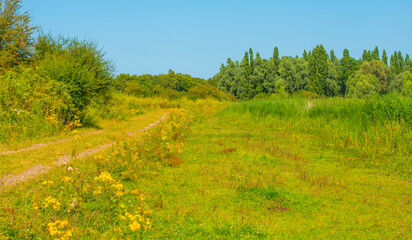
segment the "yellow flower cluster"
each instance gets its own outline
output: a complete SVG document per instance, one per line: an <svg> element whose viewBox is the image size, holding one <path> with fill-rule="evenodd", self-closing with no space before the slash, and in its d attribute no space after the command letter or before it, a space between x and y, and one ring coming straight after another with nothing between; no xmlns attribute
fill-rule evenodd
<svg viewBox="0 0 412 240"><path fill-rule="evenodd" d="M65 126L66 130L70 130L77 127L81 127L82 125L80 121L79 117L75 116L73 121L69 122L66 126L66 128Z"/></svg>
<svg viewBox="0 0 412 240"><path fill-rule="evenodd" d="M10 238L6 236L4 236L2 232L0 232L0 240L6 240Z"/></svg>
<svg viewBox="0 0 412 240"><path fill-rule="evenodd" d="M103 187L99 186L98 185L97 190L93 191L93 195L95 196L101 194L102 192L102 188Z"/></svg>
<svg viewBox="0 0 412 240"><path fill-rule="evenodd" d="M73 183L73 179L71 177L66 176L62 179L64 182Z"/></svg>
<svg viewBox="0 0 412 240"><path fill-rule="evenodd" d="M76 142L78 141L81 140L81 136L77 134L74 136L75 143Z"/></svg>
<svg viewBox="0 0 412 240"><path fill-rule="evenodd" d="M42 185L52 185L53 183L53 181L46 181L42 182Z"/></svg>
<svg viewBox="0 0 412 240"><path fill-rule="evenodd" d="M129 225L129 228L133 231L137 231L141 229L141 226L138 222L134 221L133 222L133 223Z"/></svg>
<svg viewBox="0 0 412 240"><path fill-rule="evenodd" d="M48 230L50 235L56 237L55 239L64 240L70 239L73 235L67 220L62 221L58 220L57 221L48 223Z"/></svg>
<svg viewBox="0 0 412 240"><path fill-rule="evenodd" d="M104 172L102 172L99 176L94 178L95 181L99 181L103 183L106 187L111 189L116 197L120 197L124 196L124 191L123 193L124 188L123 184L116 182L110 174L106 171ZM93 195L98 195L102 193L103 189L103 187L98 185L97 190L96 189L93 193Z"/></svg>
<svg viewBox="0 0 412 240"><path fill-rule="evenodd" d="M51 207L55 210L60 210L61 203L55 198L54 198L50 196L45 199L44 207L46 208L50 206Z"/></svg>
<svg viewBox="0 0 412 240"><path fill-rule="evenodd" d="M108 183L112 182L116 182L115 181L110 174L106 171L102 173L97 177L96 176L94 180L104 182L108 182Z"/></svg>
<svg viewBox="0 0 412 240"><path fill-rule="evenodd" d="M150 218L145 217L145 213L148 214L152 213L150 211L146 212L142 212L142 214L140 214L136 211L134 215L131 214L127 212L125 213L126 217L130 220L131 223L129 225L130 230L134 231L138 231L143 227L144 230L150 229L151 227L151 222ZM121 219L125 220L126 218L123 216L121 216ZM142 215L143 213L143 217Z"/></svg>
<svg viewBox="0 0 412 240"><path fill-rule="evenodd" d="M54 125L58 125L59 123L59 122L58 118L56 114L53 113L49 116L44 117L44 119L45 119Z"/></svg>

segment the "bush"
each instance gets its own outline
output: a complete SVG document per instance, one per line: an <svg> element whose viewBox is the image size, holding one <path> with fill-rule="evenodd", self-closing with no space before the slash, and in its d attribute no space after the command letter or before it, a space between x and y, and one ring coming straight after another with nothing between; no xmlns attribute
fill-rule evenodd
<svg viewBox="0 0 412 240"><path fill-rule="evenodd" d="M16 138L19 139L30 137L53 134L56 129L60 128L67 119L75 114L74 109L73 101L66 84L62 83L41 75L31 68L26 68L22 67L17 69L7 71L4 75L0 75L0 121L2 126L0 129L0 141L9 141Z"/></svg>
<svg viewBox="0 0 412 240"><path fill-rule="evenodd" d="M75 39L66 39L62 38L54 39L50 36L43 36L38 39L36 47L36 58L38 61L38 71L41 75L66 84L73 101L76 110L81 111L87 106L94 97L103 94L107 91L113 68L110 62L104 59L104 53L97 48L96 44L90 42L82 41Z"/></svg>
<svg viewBox="0 0 412 240"><path fill-rule="evenodd" d="M355 75L349 78L347 83L348 95L349 97L362 98L366 98L374 96L379 94L380 89L379 86L379 79L375 76L371 74L363 74L359 72L358 71Z"/></svg>

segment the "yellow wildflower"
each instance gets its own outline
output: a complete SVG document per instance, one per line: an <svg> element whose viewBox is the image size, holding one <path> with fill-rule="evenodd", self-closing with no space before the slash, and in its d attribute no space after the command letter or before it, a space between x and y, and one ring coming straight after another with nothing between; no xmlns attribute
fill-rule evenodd
<svg viewBox="0 0 412 240"><path fill-rule="evenodd" d="M56 222L52 222L48 223L48 230L50 235L53 236L57 237L57 239L68 239L73 236L72 231L70 228L67 220L62 221L58 220L54 221Z"/></svg>
<svg viewBox="0 0 412 240"><path fill-rule="evenodd" d="M5 237L1 231L0 234L0 239L2 240L6 240L10 238L6 236Z"/></svg>
<svg viewBox="0 0 412 240"><path fill-rule="evenodd" d="M46 181L42 182L42 185L51 185L54 183L51 181Z"/></svg>
<svg viewBox="0 0 412 240"><path fill-rule="evenodd" d="M136 231L140 230L141 226L138 222L134 221L133 223L129 225L129 227L132 231Z"/></svg>
<svg viewBox="0 0 412 240"><path fill-rule="evenodd" d="M52 206L54 210L59 210L61 205L61 203L55 198L49 196L49 197L46 198L45 201L44 207L47 208L48 206Z"/></svg>
<svg viewBox="0 0 412 240"><path fill-rule="evenodd" d="M77 141L79 141L81 139L80 134L79 136L78 134L74 136L74 140Z"/></svg>
<svg viewBox="0 0 412 240"><path fill-rule="evenodd" d="M73 181L74 180L70 177L67 176L63 178L64 183L65 182L69 182L72 183Z"/></svg>
<svg viewBox="0 0 412 240"><path fill-rule="evenodd" d="M101 194L102 192L102 187L100 186L98 186L96 191L93 192L93 196L94 194L95 196Z"/></svg>
<svg viewBox="0 0 412 240"><path fill-rule="evenodd" d="M114 182L114 180L109 173L105 171L106 172L101 173L97 178L96 176L94 180L98 180L104 182Z"/></svg>

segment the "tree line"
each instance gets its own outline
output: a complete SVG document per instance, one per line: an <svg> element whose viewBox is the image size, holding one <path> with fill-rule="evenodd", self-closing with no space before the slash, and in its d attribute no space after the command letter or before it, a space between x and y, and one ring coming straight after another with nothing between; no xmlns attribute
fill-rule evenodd
<svg viewBox="0 0 412 240"><path fill-rule="evenodd" d="M183 97L191 99L208 98L213 98L219 100L235 100L236 98L232 95L221 91L204 79L193 77L187 74L176 73L172 70L169 70L168 74L151 75L149 74L140 75L120 74L111 82L111 86L115 89L122 92L139 97L157 97L155 96L164 97L170 99L177 99Z"/></svg>
<svg viewBox="0 0 412 240"><path fill-rule="evenodd" d="M210 79L220 90L231 93L240 99L246 100L256 97L264 97L271 94L285 95L290 94L299 94L321 96L344 96L362 98L380 94L386 94L392 92L408 95L412 94L412 61L407 53L404 58L400 51L396 51L389 57L384 49L381 55L377 46L372 51L364 49L361 60L350 56L348 49L344 49L342 58L338 59L333 50L328 53L322 45L318 45L309 51L304 50L301 57L279 56L279 51L276 46L270 59L262 59L259 53L254 54L252 48L245 52L243 59L239 62L228 58L226 64L222 64L218 73Z"/></svg>

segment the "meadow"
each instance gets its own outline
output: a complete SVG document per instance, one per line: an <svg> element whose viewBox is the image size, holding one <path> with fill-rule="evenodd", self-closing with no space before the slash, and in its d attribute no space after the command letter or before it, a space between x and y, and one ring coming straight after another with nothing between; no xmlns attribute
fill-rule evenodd
<svg viewBox="0 0 412 240"><path fill-rule="evenodd" d="M255 100L240 102L223 102L211 99L194 101L185 99L169 101L160 98L146 99L129 97L128 104L120 104L114 108L144 109L135 116L141 118L137 122L134 117L120 114L108 125L101 124L107 120L95 120L104 129L124 123L132 131L133 125L145 119L136 129L140 128L166 112L168 117L159 125L137 135L118 134L114 137L117 144L100 153L84 158L74 158L66 165L54 167L47 173L13 187L2 187L0 194L0 239L391 239L410 239L412 230L411 197L411 148L412 98L391 95L369 99L325 98L314 99L298 98ZM86 140L78 140L78 148L84 147Z"/></svg>
<svg viewBox="0 0 412 240"><path fill-rule="evenodd" d="M278 47L274 47L272 58L264 59L250 48L241 61L228 59L214 76L206 80L170 70L167 74L149 75L117 74L114 63L95 41L42 33L41 27L32 22L31 10L22 9L22 0L0 0L0 239L303 239L412 239L412 143L412 61L408 55L396 50L391 56L375 47L373 51L365 49L360 59L355 59L345 48L340 60L331 48L329 54L321 44L299 56L280 56ZM135 58L145 58L141 51ZM136 70L143 70L137 63Z"/></svg>

